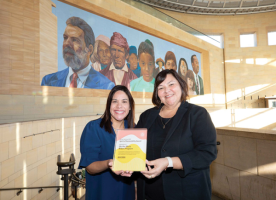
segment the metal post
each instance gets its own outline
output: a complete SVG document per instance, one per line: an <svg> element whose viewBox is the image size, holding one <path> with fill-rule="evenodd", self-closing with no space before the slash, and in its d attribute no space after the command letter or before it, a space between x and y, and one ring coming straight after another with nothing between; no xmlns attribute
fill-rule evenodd
<svg viewBox="0 0 276 200"><path fill-rule="evenodd" d="M75 184L75 200L79 199L77 197L77 186Z"/></svg>
<svg viewBox="0 0 276 200"><path fill-rule="evenodd" d="M64 200L68 200L68 174L67 174L65 175L64 176Z"/></svg>

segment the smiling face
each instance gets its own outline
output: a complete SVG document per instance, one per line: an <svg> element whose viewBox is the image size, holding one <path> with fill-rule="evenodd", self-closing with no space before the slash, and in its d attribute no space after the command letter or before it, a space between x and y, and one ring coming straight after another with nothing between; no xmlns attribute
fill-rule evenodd
<svg viewBox="0 0 276 200"><path fill-rule="evenodd" d="M176 65L174 61L170 59L169 61L168 59L165 65L165 69L172 69L176 71L177 67L176 69Z"/></svg>
<svg viewBox="0 0 276 200"><path fill-rule="evenodd" d="M158 97L160 98L161 102L165 104L167 106L176 106L181 100L182 91L179 83L175 77L174 79L174 76L170 74L168 74L163 82L159 84L158 88Z"/></svg>
<svg viewBox="0 0 276 200"><path fill-rule="evenodd" d="M182 76L186 76L187 71L187 67L185 62L182 60L181 63L180 67L180 71L182 75Z"/></svg>
<svg viewBox="0 0 276 200"><path fill-rule="evenodd" d="M74 71L78 71L88 66L90 56L93 51L93 46L89 44L89 48L87 48L85 43L83 30L76 26L73 26L69 24L67 26L63 35L64 40L63 43L63 57L66 65L71 67Z"/></svg>
<svg viewBox="0 0 276 200"><path fill-rule="evenodd" d="M109 47L105 42L101 41L99 41L97 55L98 53L99 60L101 64L108 65L111 61L111 55Z"/></svg>
<svg viewBox="0 0 276 200"><path fill-rule="evenodd" d="M141 68L141 73L143 76L144 81L148 82L152 81L153 77L153 72L155 65L154 67L154 62L153 57L148 53L143 53L145 52L141 53L140 57L139 58L139 64Z"/></svg>
<svg viewBox="0 0 276 200"><path fill-rule="evenodd" d="M129 113L130 109L131 109L129 99L126 93L120 90L113 95L113 96L110 107L111 119L112 122L114 123L118 122L122 122L126 117Z"/></svg>
<svg viewBox="0 0 276 200"><path fill-rule="evenodd" d="M119 69L123 68L125 64L125 60L128 59L128 53L126 53L124 48L116 45L114 44L112 44L110 50L111 48L111 59L114 65L117 69Z"/></svg>

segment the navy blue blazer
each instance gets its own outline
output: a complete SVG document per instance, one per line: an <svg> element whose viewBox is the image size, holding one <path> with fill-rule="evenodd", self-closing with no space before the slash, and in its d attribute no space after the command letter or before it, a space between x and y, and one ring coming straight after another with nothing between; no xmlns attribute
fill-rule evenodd
<svg viewBox="0 0 276 200"><path fill-rule="evenodd" d="M110 90L116 85L112 82L106 77L100 73L96 71L91 67L91 69L89 72L89 74L85 82L84 88L99 89L106 89ZM55 73L49 74L43 77L41 84L41 86L50 86L61 87L65 87L66 81L67 76L69 72L69 67L66 68L66 69L59 71Z"/></svg>
<svg viewBox="0 0 276 200"><path fill-rule="evenodd" d="M216 159L217 154L216 141L216 131L209 114L205 108L185 102L182 102L176 114L173 118L171 127L167 134L161 150L161 157L179 157L183 166L183 170L167 169L162 175L164 194L166 200L211 200L211 190L210 171L209 167L212 161ZM139 121L136 127L149 129L153 124L160 111L161 107L159 108L155 107L148 110L141 114ZM144 180L146 179L140 172L137 181L137 189L138 200L145 200ZM154 140L151 133L148 131L148 140Z"/></svg>

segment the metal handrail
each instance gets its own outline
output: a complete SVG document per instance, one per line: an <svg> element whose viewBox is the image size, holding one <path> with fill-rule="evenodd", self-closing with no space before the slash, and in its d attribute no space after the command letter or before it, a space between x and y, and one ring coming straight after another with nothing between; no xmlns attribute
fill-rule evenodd
<svg viewBox="0 0 276 200"><path fill-rule="evenodd" d="M61 129L55 129L53 130L47 131L33 134L26 136L22 137L24 138L32 136L35 136L41 134L45 134L46 133L56 131Z"/></svg>
<svg viewBox="0 0 276 200"><path fill-rule="evenodd" d="M51 130L43 132L31 134L23 137L24 138L25 138L38 135L40 134L44 134L49 132L58 131L61 129L53 129L55 130ZM94 115L89 115L92 116L96 116L103 115L103 113L97 113Z"/></svg>
<svg viewBox="0 0 276 200"><path fill-rule="evenodd" d="M57 188L56 192L57 190L57 192L61 189L59 188L63 188L63 186L39 186L35 187L27 187L11 188L0 188L0 191L4 191L15 190L20 190L16 193L18 197L22 192L22 190L37 189L41 189L37 192L40 193L44 190L42 189L46 189Z"/></svg>

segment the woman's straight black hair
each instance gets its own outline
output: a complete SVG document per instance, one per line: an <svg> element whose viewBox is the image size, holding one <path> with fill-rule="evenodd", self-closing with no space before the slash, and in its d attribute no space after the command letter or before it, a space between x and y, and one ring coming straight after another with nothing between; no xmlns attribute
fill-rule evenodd
<svg viewBox="0 0 276 200"><path fill-rule="evenodd" d="M130 107L131 110L130 110L128 115L126 116L125 120L127 120L128 124L128 128L134 128L135 124L134 125L135 111L135 103L133 98L127 87L126 87L122 85L116 85L110 92L107 99L106 108L104 114L102 115L102 119L100 125L100 127L105 129L107 132L112 133L111 117L110 108L114 94L118 91L122 91L128 96Z"/></svg>

